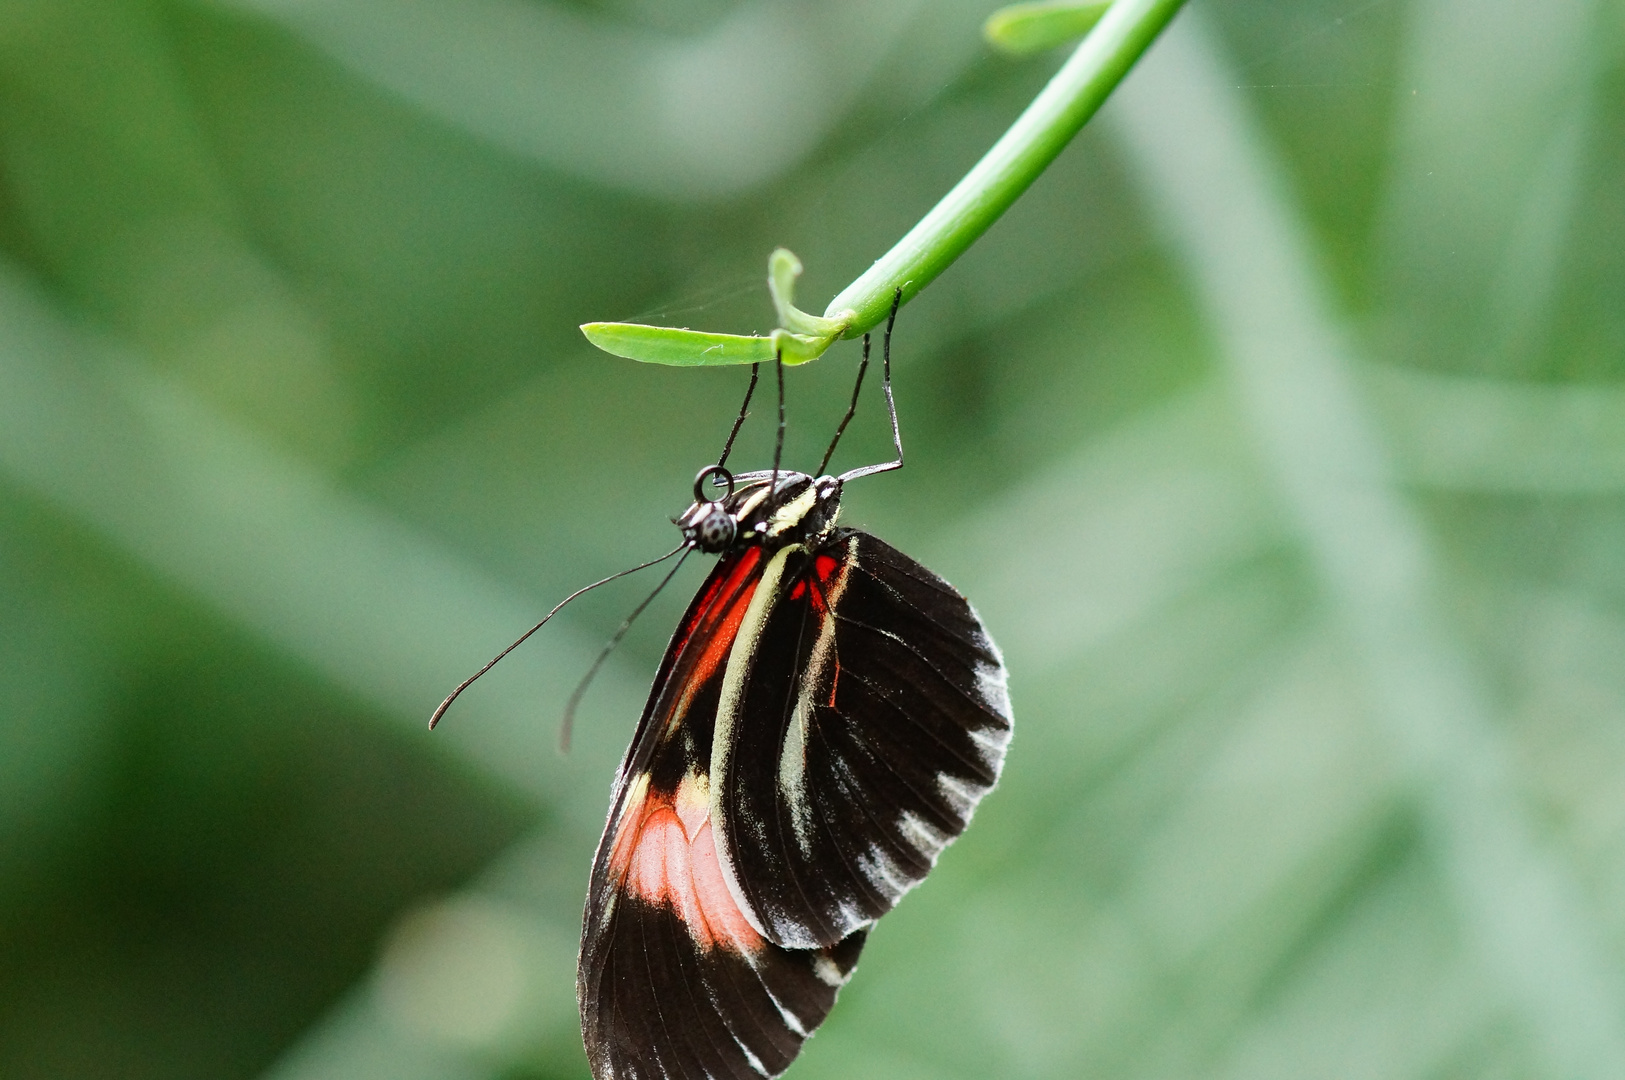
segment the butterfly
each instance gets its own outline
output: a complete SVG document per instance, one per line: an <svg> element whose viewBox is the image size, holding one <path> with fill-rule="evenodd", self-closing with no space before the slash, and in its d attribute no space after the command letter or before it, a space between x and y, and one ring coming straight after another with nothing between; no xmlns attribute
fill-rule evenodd
<svg viewBox="0 0 1625 1080"><path fill-rule="evenodd" d="M816 475L779 469L783 438L783 371L779 362L779 437L772 470L731 475L724 464L747 411L757 371L720 459L695 478L695 501L680 518L683 551L720 555L674 631L613 788L606 826L595 856L584 915L577 984L584 1044L595 1080L733 1080L779 1076L825 1018L854 969L871 925L924 877L998 779L1012 727L1004 660L969 602L937 575L875 536L837 524L842 489L852 479L902 467L902 452L890 382L890 340L901 292L895 297L883 344L883 382L897 458L833 476L822 473L854 412L870 356L867 334L853 398Z"/></svg>

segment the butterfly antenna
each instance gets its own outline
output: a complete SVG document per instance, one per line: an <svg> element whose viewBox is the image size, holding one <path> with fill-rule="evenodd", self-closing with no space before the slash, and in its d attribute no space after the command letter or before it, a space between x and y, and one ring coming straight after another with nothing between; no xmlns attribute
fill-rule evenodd
<svg viewBox="0 0 1625 1080"><path fill-rule="evenodd" d="M890 373L890 348L893 329L902 297L902 287L895 291L883 338L883 392L885 397L897 456L894 461L862 467L843 474L837 478L843 483L855 478L898 469L904 465L904 459Z"/></svg>
<svg viewBox="0 0 1625 1080"><path fill-rule="evenodd" d="M675 575L694 548L686 542L679 550L687 549L678 561L655 588L623 621L614 634L601 650L572 693L565 707L560 730L560 750L565 753L569 751L577 707L599 670L627 633L633 622L659 594Z"/></svg>
<svg viewBox="0 0 1625 1080"><path fill-rule="evenodd" d="M870 356L870 335L865 333L862 340L862 359L859 367L849 408L840 422L815 475L822 476L847 426L854 416Z"/></svg>
<svg viewBox="0 0 1625 1080"><path fill-rule="evenodd" d="M785 399L782 349L775 356L778 390L778 426L774 454L774 458L769 498L776 494L777 482L780 471L786 425L785 414Z"/></svg>
<svg viewBox="0 0 1625 1080"><path fill-rule="evenodd" d="M566 605L586 592L617 579L658 564L685 550L690 545L686 543L657 558L611 575L573 592L546 614L542 619L455 688L434 711L428 725L432 731L454 701L471 685L543 626Z"/></svg>
<svg viewBox="0 0 1625 1080"><path fill-rule="evenodd" d="M752 363L749 383L737 417L734 423L717 463L719 469L724 466L733 446L735 439L748 415L748 408L758 381L760 363Z"/></svg>

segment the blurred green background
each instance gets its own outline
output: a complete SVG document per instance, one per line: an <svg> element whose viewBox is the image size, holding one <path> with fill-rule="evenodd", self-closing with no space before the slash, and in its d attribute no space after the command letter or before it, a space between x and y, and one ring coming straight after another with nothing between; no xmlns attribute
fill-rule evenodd
<svg viewBox="0 0 1625 1080"><path fill-rule="evenodd" d="M554 751L560 705L598 645L653 582L634 577L579 603L472 691L432 737L422 723L442 694L569 590L667 549L697 466L713 459L744 384L743 371L648 368L593 352L575 325L620 318L747 333L770 328L765 256L783 243L806 262L799 301L814 311L905 231L1002 132L1061 59L1001 60L977 36L989 6L950 0L0 0L0 1077L23 1078L582 1078L572 979L580 906L609 783L666 634L704 568L693 565L645 617L587 699L569 758ZM895 380L909 468L851 488L845 517L918 556L972 596L1007 653L1018 722L1003 784L930 881L877 928L857 975L794 1077L1605 1077L1625 1072L1625 6L1581 0L1196 0L1093 124L991 233L900 316ZM857 356L849 344L789 374L789 464L811 468L843 406ZM889 446L873 385L836 465L879 461ZM735 461L764 464L772 436L759 408Z"/></svg>

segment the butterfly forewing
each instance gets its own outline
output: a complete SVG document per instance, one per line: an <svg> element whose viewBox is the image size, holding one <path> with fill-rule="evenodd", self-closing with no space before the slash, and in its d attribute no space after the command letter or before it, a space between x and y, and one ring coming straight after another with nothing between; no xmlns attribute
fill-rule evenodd
<svg viewBox="0 0 1625 1080"><path fill-rule="evenodd" d="M724 872L755 928L775 944L803 950L834 944L886 912L929 871L943 847L966 828L975 805L996 781L1011 728L1003 662L967 600L929 570L869 534L844 529L814 552L800 546L783 549L766 568L773 593L758 592L732 655L715 730L710 797Z"/></svg>
<svg viewBox="0 0 1625 1080"><path fill-rule="evenodd" d="M778 1075L791 1062L805 1037L823 1020L862 949L864 930L826 948L787 950L766 940L741 908L722 871L710 811L709 780L715 720L726 672L761 579L763 549L749 546L720 560L675 632L615 786L609 820L596 856L584 923L578 986L586 1048L596 1078L746 1078Z"/></svg>

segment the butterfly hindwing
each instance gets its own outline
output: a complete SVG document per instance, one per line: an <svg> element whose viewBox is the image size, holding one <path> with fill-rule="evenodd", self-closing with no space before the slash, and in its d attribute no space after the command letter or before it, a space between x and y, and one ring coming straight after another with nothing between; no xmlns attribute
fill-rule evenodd
<svg viewBox="0 0 1625 1080"><path fill-rule="evenodd" d="M715 718L730 659L760 584L763 551L751 546L720 560L674 633L614 790L609 820L597 853L587 903L577 981L584 1037L595 1078L640 1078L754 1078L776 1076L793 1060L806 1036L824 1019L855 964L866 933L862 928L825 948L785 949L765 939L741 909L721 869L710 811L709 779Z"/></svg>
<svg viewBox="0 0 1625 1080"><path fill-rule="evenodd" d="M1011 728L1003 662L969 602L932 572L869 534L842 529L818 548L788 547L773 554L731 654L719 706L710 776L712 815L724 872L754 928L768 940L795 950L833 945L886 912L929 871L941 849L966 828L976 804L996 781Z"/></svg>

